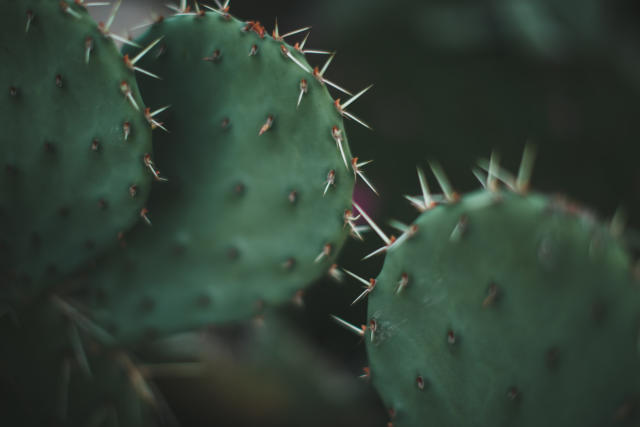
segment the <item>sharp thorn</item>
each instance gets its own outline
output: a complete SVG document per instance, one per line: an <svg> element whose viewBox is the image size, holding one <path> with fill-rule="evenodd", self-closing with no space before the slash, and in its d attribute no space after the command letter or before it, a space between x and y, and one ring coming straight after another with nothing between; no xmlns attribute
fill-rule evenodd
<svg viewBox="0 0 640 427"><path fill-rule="evenodd" d="M351 97L351 98L341 105L343 109L345 109L354 102L360 97L373 87L373 84L372 84Z"/></svg>
<svg viewBox="0 0 640 427"><path fill-rule="evenodd" d="M615 237L619 237L623 236L625 229L627 221L627 217L626 210L620 206L615 212L610 222L609 229L611 234Z"/></svg>
<svg viewBox="0 0 640 427"><path fill-rule="evenodd" d="M365 285L366 287L370 286L370 282L366 280L358 275L354 273L349 270L343 268L342 270L347 274L358 281Z"/></svg>
<svg viewBox="0 0 640 427"><path fill-rule="evenodd" d="M390 247L385 245L367 255L360 260L362 261L367 260L373 257L386 251Z"/></svg>
<svg viewBox="0 0 640 427"><path fill-rule="evenodd" d="M387 245L391 244L391 240L377 225L359 205L353 200L353 205L376 233L383 241Z"/></svg>
<svg viewBox="0 0 640 427"><path fill-rule="evenodd" d="M156 79L158 80L162 80L163 79L159 76L155 74L143 69L139 67L133 67L134 71L140 72L140 73Z"/></svg>
<svg viewBox="0 0 640 427"><path fill-rule="evenodd" d="M402 233L406 232L409 228L409 225L405 224L400 221L394 219L390 219L388 223L391 227L401 232Z"/></svg>
<svg viewBox="0 0 640 427"><path fill-rule="evenodd" d="M498 181L502 182L513 191L516 191L515 179L513 175L499 166L497 158L494 158L493 163L484 159L480 159L478 163L481 168L488 173L485 187L490 191L495 192L498 188Z"/></svg>
<svg viewBox="0 0 640 427"><path fill-rule="evenodd" d="M433 202L431 196L426 179L424 171L418 167L417 172L421 189L423 195L424 205L425 210L432 206Z"/></svg>
<svg viewBox="0 0 640 427"><path fill-rule="evenodd" d="M304 50L304 47L307 41L310 34L310 32L308 32L305 36L303 40L300 44L300 50Z"/></svg>
<svg viewBox="0 0 640 427"><path fill-rule="evenodd" d="M456 201L458 197L453 190L449 180L448 179L441 166L436 162L430 162L431 169L437 180L443 192L445 197L448 202L452 202Z"/></svg>
<svg viewBox="0 0 640 427"><path fill-rule="evenodd" d="M143 50L139 53L131 60L131 64L134 65L141 59L156 45L165 37L163 36L158 38L151 43Z"/></svg>
<svg viewBox="0 0 640 427"><path fill-rule="evenodd" d="M346 111L342 111L342 115L356 122L366 128L370 130L372 129L371 126L354 115Z"/></svg>
<svg viewBox="0 0 640 427"><path fill-rule="evenodd" d="M307 54L314 54L325 55L329 55L333 52L321 50L306 49L302 49L302 46L301 48L301 52L306 55Z"/></svg>
<svg viewBox="0 0 640 427"><path fill-rule="evenodd" d="M497 152L493 151L490 158L488 170L487 183L487 188L493 192L497 191L498 187L498 182L497 178L498 174L497 170L499 169L499 156Z"/></svg>
<svg viewBox="0 0 640 427"><path fill-rule="evenodd" d="M310 26L306 26L308 27L301 28L287 33L279 37L283 40L286 39L288 37L298 34L311 29L312 27Z"/></svg>
<svg viewBox="0 0 640 427"><path fill-rule="evenodd" d="M321 81L325 84L330 86L350 96L353 94L346 89L327 79L326 79L323 77Z"/></svg>
<svg viewBox="0 0 640 427"><path fill-rule="evenodd" d="M530 143L527 143L524 150L515 186L516 187L516 191L522 194L526 193L528 191L532 174L535 161L536 153L536 149L534 145Z"/></svg>
<svg viewBox="0 0 640 427"><path fill-rule="evenodd" d="M429 209L425 206L423 201L420 198L408 195L404 195L403 197L407 200L420 212L424 212Z"/></svg>
<svg viewBox="0 0 640 427"><path fill-rule="evenodd" d="M306 72L310 73L311 71L308 67L301 62L287 49L286 52L287 57L290 59L303 70ZM285 50L287 48L283 46Z"/></svg>
<svg viewBox="0 0 640 427"><path fill-rule="evenodd" d="M487 189L486 182L486 177L481 170L475 167L473 169L472 167L472 172L481 185L485 190Z"/></svg>
<svg viewBox="0 0 640 427"><path fill-rule="evenodd" d="M104 28L105 32L109 32L109 30L114 21L122 2L122 0L117 0L112 10L106 23Z"/></svg>
<svg viewBox="0 0 640 427"><path fill-rule="evenodd" d="M162 107L150 113L150 116L153 117L154 117L159 114L165 111L170 108L171 108L171 105L167 105L167 106Z"/></svg>
<svg viewBox="0 0 640 427"><path fill-rule="evenodd" d="M320 71L320 73L319 71L320 76L324 76L324 75L334 58L336 53L334 51L327 60Z"/></svg>
<svg viewBox="0 0 640 427"><path fill-rule="evenodd" d="M116 34L110 33L107 35L111 38L121 42L121 43L132 46L137 48L141 48L142 47L138 44L124 37L118 35Z"/></svg>
<svg viewBox="0 0 640 427"><path fill-rule="evenodd" d="M330 315L331 318L341 326L346 329L361 337L364 337L364 330L363 328L359 328L353 325L334 315Z"/></svg>

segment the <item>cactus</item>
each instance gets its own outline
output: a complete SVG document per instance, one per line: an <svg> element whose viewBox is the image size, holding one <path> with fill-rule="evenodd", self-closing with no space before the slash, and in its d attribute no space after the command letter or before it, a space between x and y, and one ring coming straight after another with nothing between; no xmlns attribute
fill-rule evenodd
<svg viewBox="0 0 640 427"><path fill-rule="evenodd" d="M0 159L2 170L0 188L0 298L23 302L109 247L116 245L118 233L125 231L138 220L150 188L150 176L142 159L151 152L150 128L145 118L131 63L126 64L111 39L108 25L97 26L81 5L47 0L4 1L0 18L0 84L4 93L0 97Z"/></svg>
<svg viewBox="0 0 640 427"><path fill-rule="evenodd" d="M123 352L103 349L83 328L86 324L61 300L55 298L50 301L40 301L15 319L8 316L1 319L0 328L3 344L0 350L0 383L9 389L0 403L0 411L3 415L3 424L26 426L61 425L73 427L78 426L154 426L161 425L163 407L151 387L144 379L129 355Z"/></svg>
<svg viewBox="0 0 640 427"><path fill-rule="evenodd" d="M146 100L171 104L164 126L170 131L154 138L154 149L169 182L150 196L149 211L153 227L137 227L126 239L126 248L98 264L96 269L87 273L86 282L92 291L87 303L96 321L107 328L119 340L127 341L186 329L212 322L224 322L245 318L255 313L265 304L277 304L289 301L306 285L329 271L333 260L346 238L345 215L350 207L355 175L342 121L347 103L333 102L325 86L331 83L323 77L323 70L313 70L305 59L302 46L291 47L277 32L270 38L258 22L240 22L223 10L212 12L183 12L154 24L137 42L144 44L163 39L140 64L163 79L159 81L143 80L140 87Z"/></svg>
<svg viewBox="0 0 640 427"><path fill-rule="evenodd" d="M295 426L331 426L378 425L384 418L384 411L374 404L373 391L370 386L356 378L328 357L324 349L311 344L284 315L267 309L264 315L250 321L223 327L209 328L205 331L181 333L155 343L145 351L146 369L150 373L183 425L194 425L196 420L218 420L217 425L249 426L262 425Z"/></svg>
<svg viewBox="0 0 640 427"><path fill-rule="evenodd" d="M403 235L409 238L389 248L385 264L369 297L367 345L372 381L388 406L394 426L573 426L630 425L632 409L640 395L638 341L640 290L632 275L629 256L617 237L595 220L591 214L566 201L537 194L525 194L522 185L517 192L497 190L495 178L490 173L487 189L457 198L447 189L449 203L433 207L434 199L425 191L421 207L426 210Z"/></svg>
<svg viewBox="0 0 640 427"><path fill-rule="evenodd" d="M366 286L353 303L369 298L367 323L361 329L334 318L365 339L370 365L365 371L382 398L394 426L637 426L640 401L640 264L633 267L618 220L606 228L591 213L565 199L527 192L531 165L526 157L517 179L498 167L495 156L473 172L486 189L459 197L437 167L433 169L444 195L430 195L425 174L418 170L422 196L406 198L423 213L411 226L392 222L403 234L389 238L359 205L376 204L352 194L357 180L378 194L361 169L368 163L352 156L342 119L370 127L347 109L370 88L354 94L325 78L333 53L305 48L308 27L281 35L277 23L271 36L258 21L240 21L229 14L229 0L215 8L181 0L173 17L156 19L135 43L110 32L120 0L106 22L96 25L87 14L85 0L15 0L5 2L0 19L0 81L7 89L0 101L0 310L0 414L9 425L138 426L177 424L157 389L165 393L188 423L202 416L231 424L324 425L387 422L361 387L343 378L287 324L281 310L288 301L302 307L305 288L324 275L355 277ZM561 190L605 209L621 196L637 220L635 149L611 150L635 132L633 57L609 42L618 36L601 15L602 0L591 0L579 10L548 0L413 3L403 0L395 3L366 2L375 20L352 4L325 8L359 33L349 40L359 46L350 59L392 81L370 111L382 119L381 144L365 136L368 153L387 161L429 153L465 170L484 147L532 136L545 156L543 188ZM361 238L361 217L386 244L366 257L388 254L379 278L367 280L334 263L349 234ZM384 179L387 192L409 177L408 169L394 167ZM622 132L603 157L601 140L614 125ZM563 164L575 160L576 144L581 146L578 166L591 174L567 174ZM328 344L307 311L303 329ZM326 313L323 299L307 293L308 310ZM593 91L591 81L609 81L605 91ZM429 55L429 68L420 68L415 55ZM310 66L309 55L327 59L321 67ZM338 7L357 9L357 17L339 12ZM387 12L402 8L411 21ZM121 54L113 44L114 38L126 45ZM154 145L151 156L151 129L157 128ZM489 109L473 100L489 98ZM152 105L166 106L152 112L142 102ZM336 101L328 90L342 92Z"/></svg>

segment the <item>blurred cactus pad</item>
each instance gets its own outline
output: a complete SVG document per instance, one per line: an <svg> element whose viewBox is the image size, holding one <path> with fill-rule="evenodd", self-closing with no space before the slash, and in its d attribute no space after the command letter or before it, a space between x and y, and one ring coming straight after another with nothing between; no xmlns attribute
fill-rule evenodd
<svg viewBox="0 0 640 427"><path fill-rule="evenodd" d="M88 426L131 427L150 427L164 425L163 418L164 409L154 392L152 385L147 384L130 356L123 351L104 349L93 336L86 331L72 309L59 299L52 300L39 302L17 316L3 316L0 320L0 332L3 342L0 352L0 409L5 425L30 427L45 426L58 426L81 427Z"/></svg>
<svg viewBox="0 0 640 427"><path fill-rule="evenodd" d="M392 413L393 426L580 426L637 425L636 408L640 397L640 360L638 356L638 333L640 326L640 279L633 275L629 256L617 236L574 204L537 194L523 195L503 190L470 193L451 205L438 206L422 214L414 224L413 236L390 252L369 300L367 344L372 381Z"/></svg>
<svg viewBox="0 0 640 427"><path fill-rule="evenodd" d="M97 267L87 272L88 300L94 319L120 339L131 340L187 329L212 322L225 322L250 317L266 305L289 303L307 284L328 273L349 232L344 226L345 211L350 209L355 176L348 163L351 158L341 116L323 82L312 74L303 54L280 39L267 35L259 23L241 22L226 13L209 11L175 16L155 23L137 42L144 47L160 40L139 63L140 67L160 76L162 80L145 79L139 84L147 102L171 106L162 120L168 131L154 134L156 160L168 182L153 188L148 207L152 227L142 225L126 236L123 249L97 263Z"/></svg>
<svg viewBox="0 0 640 427"><path fill-rule="evenodd" d="M104 26L99 28L82 7L71 3L46 0L3 1L0 17L0 82L3 90L0 99L0 162L2 167L0 184L0 298L24 301L106 249L116 245L118 233L125 231L137 221L150 188L151 175L146 169L142 158L151 152L151 131L142 111L143 107L132 70L126 65Z"/></svg>
<svg viewBox="0 0 640 427"><path fill-rule="evenodd" d="M384 425L384 412L380 407L372 389L365 383L328 356L325 351L308 340L290 319L276 312L267 310L263 317L222 327L217 326L194 332L180 333L156 342L145 351L147 363L146 368L174 409L177 417L190 426L205 426L215 419L217 426L253 426L257 425L290 426L325 426Z"/></svg>

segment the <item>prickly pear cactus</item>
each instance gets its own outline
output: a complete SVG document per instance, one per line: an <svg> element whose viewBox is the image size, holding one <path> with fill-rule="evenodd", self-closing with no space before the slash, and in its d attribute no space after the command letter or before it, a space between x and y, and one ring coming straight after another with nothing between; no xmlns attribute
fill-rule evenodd
<svg viewBox="0 0 640 427"><path fill-rule="evenodd" d="M96 26L83 7L71 2L46 0L4 1L0 18L0 128L0 269L0 298L12 293L12 298L25 299L117 242L118 233L125 231L138 220L149 190L151 173L145 169L144 156L151 151L150 127L146 120L132 69L126 64L108 34L108 25Z"/></svg>
<svg viewBox="0 0 640 427"><path fill-rule="evenodd" d="M127 353L102 349L83 329L86 323L80 322L61 300L54 302L40 302L16 318L5 316L0 319L0 334L3 344L0 349L0 410L5 425L36 426L154 426L160 425L162 409L150 385L146 383L140 372Z"/></svg>
<svg viewBox="0 0 640 427"><path fill-rule="evenodd" d="M570 204L536 194L482 191L466 195L457 204L439 206L422 214L415 223L414 236L389 252L385 265L370 296L366 339L372 380L389 409L393 426L580 426L637 425L632 412L640 394L640 359L637 336L640 325L640 288L632 277L627 253L608 230Z"/></svg>
<svg viewBox="0 0 640 427"><path fill-rule="evenodd" d="M223 11L205 13L183 13L156 23L138 42L143 45L162 38L161 42L140 62L143 68L163 77L161 81L143 80L140 87L147 102L172 104L163 124L169 131L154 138L154 149L169 182L151 196L148 215L154 226L137 228L125 240L126 246L119 253L104 260L87 277L92 293L87 302L96 320L121 341L181 330L211 322L223 322L248 317L263 306L290 301L301 288L328 272L334 258L346 238L345 211L351 208L354 174L341 116L327 90L321 72L313 72L301 52L281 40L268 36L258 22L240 22Z"/></svg>

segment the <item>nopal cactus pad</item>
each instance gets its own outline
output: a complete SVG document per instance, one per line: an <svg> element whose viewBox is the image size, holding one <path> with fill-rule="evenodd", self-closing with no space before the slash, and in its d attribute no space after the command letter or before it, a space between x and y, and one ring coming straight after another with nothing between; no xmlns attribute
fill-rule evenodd
<svg viewBox="0 0 640 427"><path fill-rule="evenodd" d="M161 100L171 105L165 124L170 133L157 134L153 147L169 183L151 194L148 208L153 227L139 227L126 238L126 248L101 262L88 276L92 295L87 303L95 319L122 340L135 339L144 334L166 333L213 322L222 322L245 318L263 306L291 301L297 291L329 271L333 259L349 234L345 226L345 212L350 208L355 176L348 163L350 156L341 116L318 73L313 73L302 53L283 41L266 35L260 24L241 22L224 13L182 13L158 22L137 41L142 45L162 37L162 42L147 55L140 65L163 78L162 82L147 80L141 83L142 94L151 104Z"/></svg>
<svg viewBox="0 0 640 427"><path fill-rule="evenodd" d="M0 128L0 263L0 294L17 293L19 298L28 297L55 280L57 276L69 272L107 247L116 244L118 233L127 230L138 218L149 191L151 174L145 170L144 155L151 150L150 125L146 122L133 72L125 63L104 26L98 27L81 5L50 0L4 1L0 18Z"/></svg>
<svg viewBox="0 0 640 427"><path fill-rule="evenodd" d="M151 386L144 379L132 359L126 353L101 347L82 327L87 325L79 320L62 300L56 299L52 301L40 301L21 313L17 320L7 316L0 317L0 335L3 341L0 351L0 394L4 388L7 392L0 401L0 411L3 417L3 425L26 426L60 426L79 427L90 426L149 427L162 425L163 409Z"/></svg>
<svg viewBox="0 0 640 427"><path fill-rule="evenodd" d="M367 345L372 381L390 410L393 426L582 426L629 425L640 391L640 361L638 345L640 288L631 273L629 257L616 238L590 216L577 211L574 206L544 196L484 191L465 196L456 204L438 206L422 214L414 224L419 228L413 237L390 251L369 302Z"/></svg>

